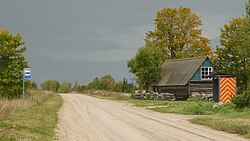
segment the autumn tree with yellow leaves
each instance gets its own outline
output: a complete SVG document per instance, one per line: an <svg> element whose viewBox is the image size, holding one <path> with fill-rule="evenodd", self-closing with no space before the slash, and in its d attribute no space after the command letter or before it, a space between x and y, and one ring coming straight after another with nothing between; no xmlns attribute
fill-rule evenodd
<svg viewBox="0 0 250 141"><path fill-rule="evenodd" d="M201 36L202 30L198 27L202 25L202 22L200 18L188 8L182 7L178 8L165 8L160 11L158 11L156 16L155 23L155 27L154 31L150 31L146 33L145 41L146 46L160 48L164 55L162 61L170 59L177 59L181 58L194 57L210 55L212 54L211 49L208 44L209 44L209 39Z"/></svg>
<svg viewBox="0 0 250 141"><path fill-rule="evenodd" d="M209 39L201 36L202 30L198 27L202 25L200 18L188 8L182 7L178 8L165 8L157 12L155 22L155 27L154 31L150 31L146 33L145 42L145 47L139 49L135 57L128 61L128 67L130 71L137 77L137 82L139 86L148 90L151 84L156 83L160 79L161 69L161 64L165 61L169 59L174 59L212 55L211 49L208 44L209 44Z"/></svg>

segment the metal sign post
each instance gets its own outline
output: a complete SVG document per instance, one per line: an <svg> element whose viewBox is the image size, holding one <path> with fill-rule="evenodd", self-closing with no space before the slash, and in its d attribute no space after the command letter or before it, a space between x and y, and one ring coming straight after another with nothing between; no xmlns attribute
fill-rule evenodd
<svg viewBox="0 0 250 141"><path fill-rule="evenodd" d="M23 100L23 105L24 103L24 97L25 89L24 91L25 85L25 80L30 80L31 78L31 68L24 68L23 73L23 92L22 96Z"/></svg>

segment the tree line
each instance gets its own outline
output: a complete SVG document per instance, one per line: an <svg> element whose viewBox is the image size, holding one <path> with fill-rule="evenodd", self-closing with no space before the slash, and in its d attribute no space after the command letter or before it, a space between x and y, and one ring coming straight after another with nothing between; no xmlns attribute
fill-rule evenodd
<svg viewBox="0 0 250 141"><path fill-rule="evenodd" d="M104 90L109 91L120 92L131 93L134 89L135 91L135 87L133 84L129 84L126 78L125 78L121 81L116 82L114 78L110 75L107 74L107 75L102 76L101 78L97 78L97 77L91 82L86 85L80 85L77 80L73 86L70 82L67 82L65 81L60 84L57 80L48 80L44 81L41 85L41 89L55 92L62 93L76 92L81 93L87 90Z"/></svg>

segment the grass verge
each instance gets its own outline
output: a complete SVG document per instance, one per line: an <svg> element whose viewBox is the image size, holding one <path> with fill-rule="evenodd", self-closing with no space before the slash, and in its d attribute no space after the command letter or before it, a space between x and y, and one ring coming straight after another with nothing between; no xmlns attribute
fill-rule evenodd
<svg viewBox="0 0 250 141"><path fill-rule="evenodd" d="M193 123L208 126L212 128L220 131L224 131L229 133L238 134L243 136L247 138L250 138L250 109L238 110L235 109L228 112L223 112L216 114L208 116L198 117L194 118L190 120Z"/></svg>
<svg viewBox="0 0 250 141"><path fill-rule="evenodd" d="M5 141L34 140L38 140L49 141L54 139L55 133L54 131L56 127L58 119L57 114L58 109L62 106L62 101L61 97L55 94L46 93L41 91L32 91L28 98L27 97L25 103L27 102L31 103L28 106L17 108L11 111L8 115L4 114L6 116L0 116L0 141Z"/></svg>

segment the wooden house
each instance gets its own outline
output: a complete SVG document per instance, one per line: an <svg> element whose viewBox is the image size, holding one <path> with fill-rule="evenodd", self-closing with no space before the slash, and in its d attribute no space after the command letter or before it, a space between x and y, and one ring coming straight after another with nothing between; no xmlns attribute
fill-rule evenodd
<svg viewBox="0 0 250 141"><path fill-rule="evenodd" d="M176 95L177 100L184 100L188 98L189 96L204 97L212 97L213 92L213 88L212 79L209 75L214 72L216 72L216 70L209 57L198 57L200 58L195 58L179 59L169 60L163 63L162 68L161 78L159 82L151 86L160 93L171 93Z"/></svg>

